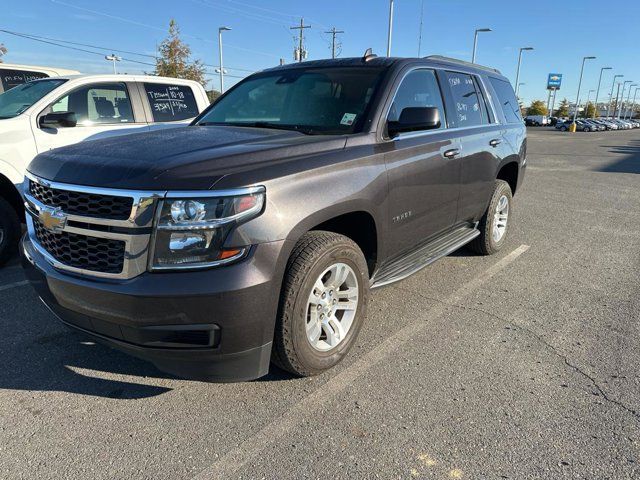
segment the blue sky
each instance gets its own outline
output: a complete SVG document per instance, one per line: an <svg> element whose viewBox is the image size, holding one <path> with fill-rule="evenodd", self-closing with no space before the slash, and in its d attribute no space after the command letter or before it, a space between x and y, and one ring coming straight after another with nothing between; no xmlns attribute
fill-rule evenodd
<svg viewBox="0 0 640 480"><path fill-rule="evenodd" d="M297 24L301 15L312 28L305 31L310 60L330 56L329 35L322 33L333 26L344 31L340 56L360 56L368 46L381 56L386 50L388 0L323 0L319 1L265 0L111 0L104 2L81 0L22 0L3 10L0 28L13 31L151 55L165 35L170 17L176 19L186 42L190 44L194 57L214 66L217 62L217 26L228 25L234 29L225 34L225 67L229 66L229 74L240 77L252 71L275 65L281 57L291 63L294 44L293 32L287 27ZM557 97L575 100L582 56L592 55L598 58L587 63L583 93L596 88L601 66L612 66L614 70L605 73L600 99L609 94L613 73L625 74L625 79L640 81L638 21L640 17L640 2L633 0L606 2L590 0L575 1L427 0L395 0L395 16L392 55L417 56L421 6L424 2L421 55L437 54L470 60L475 28L488 27L494 31L480 35L476 61L499 69L514 82L519 47L532 46L535 50L524 54L520 81L525 83L520 93L527 104L533 99L546 99L546 76L551 72L564 74L564 84ZM112 66L100 56L27 40L0 32L0 39L9 49L5 62L67 67L90 73L110 72ZM122 61L118 71L132 73L151 71L154 67ZM153 63L153 58L120 53L122 57ZM105 53L109 51L86 49Z"/></svg>

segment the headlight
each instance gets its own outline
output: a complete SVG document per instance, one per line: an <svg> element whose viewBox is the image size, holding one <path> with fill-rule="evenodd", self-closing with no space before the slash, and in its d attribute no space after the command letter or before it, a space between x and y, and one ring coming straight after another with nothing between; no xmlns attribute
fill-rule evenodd
<svg viewBox="0 0 640 480"><path fill-rule="evenodd" d="M204 268L231 262L243 257L247 252L247 247L224 249L223 245L229 232L236 226L261 214L263 208L265 195L263 187L218 192L211 192L213 196L191 196L187 193L183 194L171 194L171 198L165 198L159 202L155 225L153 252L150 266L152 270L187 268Z"/></svg>

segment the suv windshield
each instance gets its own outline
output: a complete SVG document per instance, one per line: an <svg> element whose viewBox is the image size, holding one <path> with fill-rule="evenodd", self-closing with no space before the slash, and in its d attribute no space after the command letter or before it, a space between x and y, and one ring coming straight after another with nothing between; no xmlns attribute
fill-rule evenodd
<svg viewBox="0 0 640 480"><path fill-rule="evenodd" d="M63 84L67 80L61 79L49 79L31 82L17 86L0 95L0 119L12 118L18 116L54 89Z"/></svg>
<svg viewBox="0 0 640 480"><path fill-rule="evenodd" d="M345 134L358 132L362 130L369 106L383 72L383 68L367 67L329 68L292 69L258 74L240 83L226 94L199 119L197 125L229 125L294 130L309 134Z"/></svg>

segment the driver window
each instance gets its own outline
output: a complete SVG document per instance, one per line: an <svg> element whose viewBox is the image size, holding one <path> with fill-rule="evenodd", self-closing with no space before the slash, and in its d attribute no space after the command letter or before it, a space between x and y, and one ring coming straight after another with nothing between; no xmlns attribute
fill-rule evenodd
<svg viewBox="0 0 640 480"><path fill-rule="evenodd" d="M398 121L400 117L402 110L409 107L435 107L439 110L441 121L440 129L446 128L446 120L442 97L439 88L437 79L433 70L425 69L419 69L411 72L404 78L395 95L388 117L387 121Z"/></svg>
<svg viewBox="0 0 640 480"><path fill-rule="evenodd" d="M90 85L78 88L60 99L50 106L49 111L54 113L74 111L79 125L88 126L100 124L111 124L134 123L134 118L127 89L124 83L107 83Z"/></svg>

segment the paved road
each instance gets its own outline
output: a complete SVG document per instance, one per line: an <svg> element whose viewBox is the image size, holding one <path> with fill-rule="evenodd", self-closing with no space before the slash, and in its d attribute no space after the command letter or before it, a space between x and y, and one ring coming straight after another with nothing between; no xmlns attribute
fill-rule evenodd
<svg viewBox="0 0 640 480"><path fill-rule="evenodd" d="M517 196L516 217L507 248L495 257L483 258L462 250L403 282L379 291L373 296L369 318L349 359L332 372L311 379L293 379L277 370L259 382L221 385L184 381L165 376L149 365L90 342L60 326L42 306L15 265L0 272L0 478L56 479L379 478L566 478L611 479L640 478L640 301L638 275L640 264L640 131L568 135L536 128L530 131L529 168L525 185Z"/></svg>

